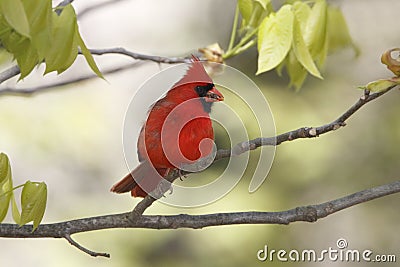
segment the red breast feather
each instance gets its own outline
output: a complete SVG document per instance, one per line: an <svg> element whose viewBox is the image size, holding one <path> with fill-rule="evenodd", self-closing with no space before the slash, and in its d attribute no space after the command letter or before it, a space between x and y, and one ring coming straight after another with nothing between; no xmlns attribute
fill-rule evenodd
<svg viewBox="0 0 400 267"><path fill-rule="evenodd" d="M200 157L199 144L204 138L213 139L213 133L212 124L208 114L204 109L200 100L193 88L201 83L184 84L169 91L165 97L157 102L153 107L150 112L144 127L145 145L138 143L140 157L144 158L151 161L155 168L177 168L176 163L186 163L185 158L192 161L196 160ZM203 150L203 154L207 152Z"/></svg>

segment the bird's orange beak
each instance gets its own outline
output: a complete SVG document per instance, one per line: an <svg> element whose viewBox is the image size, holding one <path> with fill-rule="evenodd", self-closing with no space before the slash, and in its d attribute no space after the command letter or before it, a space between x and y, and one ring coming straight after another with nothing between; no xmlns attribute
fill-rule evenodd
<svg viewBox="0 0 400 267"><path fill-rule="evenodd" d="M206 102L214 102L223 101L224 99L223 95L217 90L215 86L210 90L208 91L205 98Z"/></svg>

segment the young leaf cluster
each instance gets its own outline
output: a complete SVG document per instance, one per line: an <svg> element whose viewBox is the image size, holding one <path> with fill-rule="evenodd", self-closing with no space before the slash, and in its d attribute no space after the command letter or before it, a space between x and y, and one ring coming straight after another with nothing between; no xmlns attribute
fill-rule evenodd
<svg viewBox="0 0 400 267"><path fill-rule="evenodd" d="M43 181L42 183L27 181L25 184L13 187L11 169L9 160L6 154L0 152L0 221L1 223L4 219L11 204L12 216L15 222L21 226L30 222L33 222L33 230L35 230L39 225L44 215L47 199L47 186ZM14 190L21 187L22 187L21 198L21 212L19 211L14 194Z"/></svg>
<svg viewBox="0 0 400 267"><path fill-rule="evenodd" d="M229 47L223 57L228 58L238 54L252 46L257 44L258 54L258 66L257 75L269 71L275 68L280 76L284 67L290 78L290 86L301 87L308 74L318 78L322 79L321 70L329 53L345 47L351 46L358 54L358 49L354 44L351 37L344 17L340 9L334 6L327 4L326 0L300 1L302 0L288 1L276 11L272 7L271 0L238 0L237 9ZM237 25L239 19L239 12L241 16L240 28Z"/></svg>
<svg viewBox="0 0 400 267"><path fill-rule="evenodd" d="M80 48L90 67L98 76L102 76L92 56L86 46L79 32L76 15L75 11L71 4L61 7L56 8L57 12L53 9L51 0L0 0L0 47L12 54L20 69L21 73L20 79L24 78L32 71L34 67L43 62L46 64L45 74L54 71L61 73L70 67L77 57Z"/></svg>

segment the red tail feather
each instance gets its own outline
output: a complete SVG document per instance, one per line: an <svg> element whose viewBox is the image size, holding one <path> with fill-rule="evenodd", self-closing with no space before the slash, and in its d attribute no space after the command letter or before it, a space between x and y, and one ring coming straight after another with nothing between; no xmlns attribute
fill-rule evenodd
<svg viewBox="0 0 400 267"><path fill-rule="evenodd" d="M162 178L166 174L168 169L155 169L148 161L144 161L136 168L132 172L127 175L120 181L113 185L113 187L109 190L112 192L119 193L123 193L131 191L131 195L134 197L143 197L147 196L147 192L153 191L157 186Z"/></svg>

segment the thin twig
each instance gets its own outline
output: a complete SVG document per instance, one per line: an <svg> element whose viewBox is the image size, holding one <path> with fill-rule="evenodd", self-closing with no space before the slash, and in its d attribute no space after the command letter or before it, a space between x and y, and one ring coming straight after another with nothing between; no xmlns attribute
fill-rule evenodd
<svg viewBox="0 0 400 267"><path fill-rule="evenodd" d="M137 60L152 61L158 63L172 64L185 63L189 63L192 61L188 58L178 57L169 57L157 56L142 54L130 51L126 49L121 47L116 48L102 49L89 49L92 54L94 55L117 54L124 55L132 58ZM18 66L14 66L0 73L0 84L9 79L19 74L20 74L20 70ZM2 90L0 88L0 93L4 92L4 91L12 93L17 90L12 89ZM30 91L32 90L27 90L27 93L34 93ZM83 54L80 50L78 54ZM19 93L18 91L14 93ZM41 86L36 87L40 88Z"/></svg>
<svg viewBox="0 0 400 267"><path fill-rule="evenodd" d="M19 74L20 74L20 70L18 66L16 65L7 69L0 73L0 84L7 80L16 76Z"/></svg>
<svg viewBox="0 0 400 267"><path fill-rule="evenodd" d="M91 256L95 257L99 257L98 256L110 258L110 254L108 253L101 253L92 251L82 246L74 240L72 238L70 234L65 234L64 238L73 246L74 246L85 253L86 253Z"/></svg>
<svg viewBox="0 0 400 267"><path fill-rule="evenodd" d="M119 54L131 57L131 58L139 60L146 60L153 61L159 63L173 64L182 63L189 63L191 62L189 58L171 57L167 57L148 55L132 52L124 48L120 47L115 47L117 48L97 49L89 49L90 53L94 55L115 54Z"/></svg>
<svg viewBox="0 0 400 267"><path fill-rule="evenodd" d="M326 217L337 212L355 205L400 192L400 180L391 183L371 188L330 201L319 204L298 207L290 210L275 212L260 212L256 211L244 212L221 213L198 215L189 215L185 214L165 216L161 215L147 215L137 216L133 221L131 217L131 212L125 213L85 218L50 224L42 224L34 231L32 231L32 225L27 225L20 227L15 224L0 224L0 237L11 238L65 238L73 245L89 254L86 249L71 239L69 235L97 230L120 228L174 229L185 228L199 229L212 226L247 224L280 224L287 225L294 222L315 222L319 219ZM92 252L99 256L104 256L109 254Z"/></svg>
<svg viewBox="0 0 400 267"><path fill-rule="evenodd" d="M67 86L75 83L96 78L98 78L98 76L94 74L90 74L83 76L74 78L69 80L59 81L54 83L27 88L20 88L6 87L0 88L0 96L5 95L14 95L19 96L21 95L26 96L30 96L34 94L45 92L53 89L59 87ZM102 72L104 74L111 74L115 73L140 66L144 62L138 61L133 63L115 67L109 69Z"/></svg>
<svg viewBox="0 0 400 267"><path fill-rule="evenodd" d="M55 9L56 14L59 15L60 15L63 9L62 8L62 7L67 6L67 5L72 3L75 0L64 0L58 4Z"/></svg>
<svg viewBox="0 0 400 267"><path fill-rule="evenodd" d="M89 13L98 9L105 7L109 5L113 5L119 2L125 1L127 0L109 0L111 1L106 1L93 5L87 7L81 10L77 15L78 19L82 19L82 17L87 15Z"/></svg>
<svg viewBox="0 0 400 267"><path fill-rule="evenodd" d="M247 141L242 142L236 145L233 149L233 151L229 149L218 149L214 162L224 158L238 155L258 148L262 146L278 146L284 142L304 138L314 138L318 136L338 129L346 125L345 121L349 118L364 105L388 92L397 86L392 86L387 89L379 93L369 94L369 91L364 91L364 94L360 97L356 103L347 110L333 122L317 127L304 127L278 135L274 137L262 137ZM148 195L140 202L135 207L132 212L132 217L135 217L144 213L145 210L153 204L158 198L153 196L161 196L169 189L163 185L162 189L158 186L155 190ZM171 172L165 179L171 183L173 182L183 174L191 174L188 172L181 172L180 173L176 172ZM162 190L161 194L154 192Z"/></svg>
<svg viewBox="0 0 400 267"><path fill-rule="evenodd" d="M238 155L248 151L256 149L261 146L276 146L282 143L287 141L291 141L302 138L313 138L318 137L323 134L336 130L346 125L346 120L352 116L355 113L362 107L369 102L383 95L391 90L397 86L397 85L386 88L388 89L377 93L369 94L369 91L364 91L364 94L359 98L355 104L354 104L340 116L332 122L318 127L304 127L278 135L279 136L265 138L263 137L254 139L249 141L245 141L238 144L233 148L233 152L229 150L219 150L216 156L216 160L228 157L230 157L232 153L234 155Z"/></svg>
<svg viewBox="0 0 400 267"><path fill-rule="evenodd" d="M64 0L60 2L56 7L62 7L72 3L74 0Z"/></svg>

